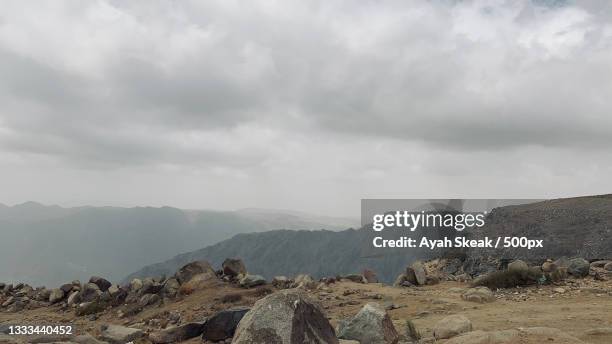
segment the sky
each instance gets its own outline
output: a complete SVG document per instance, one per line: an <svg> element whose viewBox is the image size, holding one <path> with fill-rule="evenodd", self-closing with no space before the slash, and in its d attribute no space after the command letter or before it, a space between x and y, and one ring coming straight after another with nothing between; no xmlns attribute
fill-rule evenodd
<svg viewBox="0 0 612 344"><path fill-rule="evenodd" d="M63 205L171 206L192 209L282 208L336 216L358 216L361 198L548 198L612 193L612 3L606 1L410 1L292 1L76 1L4 1L0 10L0 203L13 204L29 201Z"/></svg>

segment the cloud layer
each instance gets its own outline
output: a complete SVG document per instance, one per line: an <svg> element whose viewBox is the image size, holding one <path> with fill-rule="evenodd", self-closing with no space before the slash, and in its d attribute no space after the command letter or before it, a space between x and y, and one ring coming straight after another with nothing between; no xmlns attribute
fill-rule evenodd
<svg viewBox="0 0 612 344"><path fill-rule="evenodd" d="M360 197L467 196L536 197L609 192L610 148L612 141L612 29L611 6L598 1L439 1L251 1L247 2L93 1L6 2L0 12L0 166L8 202L32 199L54 202L102 201L199 207L284 206L316 211L352 213ZM54 175L53 186L43 183ZM491 185L477 182L491 177Z"/></svg>

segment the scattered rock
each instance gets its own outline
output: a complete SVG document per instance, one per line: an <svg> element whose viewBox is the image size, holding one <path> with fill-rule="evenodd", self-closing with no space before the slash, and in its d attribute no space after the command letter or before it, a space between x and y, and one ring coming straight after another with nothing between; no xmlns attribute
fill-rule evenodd
<svg viewBox="0 0 612 344"><path fill-rule="evenodd" d="M266 284L266 281L264 277L260 275L252 275L248 274L241 278L239 282L240 286L247 288L250 288Z"/></svg>
<svg viewBox="0 0 612 344"><path fill-rule="evenodd" d="M142 280L137 278L134 278L130 283L130 289L133 291L138 291L141 287L142 289L143 284Z"/></svg>
<svg viewBox="0 0 612 344"><path fill-rule="evenodd" d="M332 327L322 310L312 302L305 293L297 289L288 289L272 294L256 302L253 308L243 317L238 326L232 344L269 344L276 343L291 344L304 343L337 344L338 340Z"/></svg>
<svg viewBox="0 0 612 344"><path fill-rule="evenodd" d="M578 277L583 277L588 276L590 269L590 265L588 261L582 258L576 258L571 260L570 259L570 263L567 269L567 272L571 275Z"/></svg>
<svg viewBox="0 0 612 344"><path fill-rule="evenodd" d="M241 274L246 276L247 272L246 267L241 259L237 259L227 258L222 264L223 274L231 277L235 277Z"/></svg>
<svg viewBox="0 0 612 344"><path fill-rule="evenodd" d="M219 312L205 322L203 329L203 335L202 337L204 340L217 341L225 340L234 336L237 327L240 321L249 310L246 307L241 309L227 310Z"/></svg>
<svg viewBox="0 0 612 344"><path fill-rule="evenodd" d="M471 288L464 292L461 297L466 301L482 303L486 303L495 301L495 297L493 293L489 288L485 287L478 287L474 288Z"/></svg>
<svg viewBox="0 0 612 344"><path fill-rule="evenodd" d="M285 289L290 288L290 287L293 282L293 281L284 276L276 276L272 281L272 285L278 288L279 289Z"/></svg>
<svg viewBox="0 0 612 344"><path fill-rule="evenodd" d="M177 280L182 284L190 281L194 276L203 274L207 274L211 277L216 277L215 272L211 265L206 261L196 261L189 263L184 266L177 271L176 276Z"/></svg>
<svg viewBox="0 0 612 344"><path fill-rule="evenodd" d="M135 340L143 336L143 331L139 329L126 327L117 325L103 325L101 328L101 333L100 338L105 341L111 344L124 344Z"/></svg>
<svg viewBox="0 0 612 344"><path fill-rule="evenodd" d="M65 294L63 290L61 289L53 289L50 294L49 297L48 301L52 304L59 302L64 299Z"/></svg>
<svg viewBox="0 0 612 344"><path fill-rule="evenodd" d="M112 284L107 280L101 277L97 276L92 276L89 281L89 283L91 283L96 284L99 289L101 292L107 291Z"/></svg>
<svg viewBox="0 0 612 344"><path fill-rule="evenodd" d="M313 278L309 275L305 274L301 274L296 277L294 282L292 286L294 288L308 289L312 289L316 288L317 285Z"/></svg>
<svg viewBox="0 0 612 344"><path fill-rule="evenodd" d="M161 331L155 332L149 334L149 339L152 343L157 344L174 343L184 341L201 335L203 331L204 327L204 322L195 322L191 323L188 323L180 326L167 329Z"/></svg>
<svg viewBox="0 0 612 344"><path fill-rule="evenodd" d="M367 283L378 283L378 279L376 274L374 271L367 269L365 269L362 273L363 276Z"/></svg>
<svg viewBox="0 0 612 344"><path fill-rule="evenodd" d="M462 315L453 315L445 317L441 320L434 326L433 332L435 339L447 339L472 330L472 324L469 319Z"/></svg>
<svg viewBox="0 0 612 344"><path fill-rule="evenodd" d="M416 261L406 269L406 280L414 285L424 285L427 281L427 273L424 266L422 262Z"/></svg>
<svg viewBox="0 0 612 344"><path fill-rule="evenodd" d="M346 321L340 322L338 332L338 338L352 340L356 340L362 343L377 344L393 344L398 342L399 336L390 318L382 306L375 303L368 303L351 319Z"/></svg>

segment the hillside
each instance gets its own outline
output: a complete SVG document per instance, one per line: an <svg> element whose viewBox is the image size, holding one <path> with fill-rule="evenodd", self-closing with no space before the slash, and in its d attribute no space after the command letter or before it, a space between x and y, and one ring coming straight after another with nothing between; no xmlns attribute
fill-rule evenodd
<svg viewBox="0 0 612 344"><path fill-rule="evenodd" d="M168 259L178 254L214 244L240 233L258 232L282 228L297 229L318 229L325 228L337 230L348 228L349 220L338 219L325 223L326 218L267 210L229 211L188 211L167 207L156 208L150 207L125 208L111 207L93 207L65 208L30 202L12 207L0 206L0 227L2 234L0 245L0 279L7 282L19 280L36 285L55 285L77 278L86 278L94 274L107 276L112 280L118 280L139 268L153 262Z"/></svg>
<svg viewBox="0 0 612 344"><path fill-rule="evenodd" d="M409 249L393 249L375 250L371 248L371 239L374 234L368 230L362 229L337 232L325 231L275 231L264 233L243 234L209 247L177 256L170 260L148 266L128 276L124 281L137 277L169 274L189 261L204 259L217 266L227 257L241 257L249 267L269 278L279 275L290 276L301 273L308 273L318 278L331 275L354 273L366 268L375 269L383 282L390 283L406 265L416 259L425 259L451 253L447 250ZM486 224L481 230L463 233L472 238L518 236L544 239L544 249L520 250L491 250L477 249L453 253L467 256L466 271L481 272L478 265L489 257L496 259L507 257L538 261L550 257L572 257L581 256L590 259L612 258L612 196L594 196L553 200L516 206L507 206L496 208L487 217ZM435 239L432 233L442 233L438 231L429 231L428 238ZM392 236L397 237L403 234L399 233ZM491 267L482 267L486 270Z"/></svg>

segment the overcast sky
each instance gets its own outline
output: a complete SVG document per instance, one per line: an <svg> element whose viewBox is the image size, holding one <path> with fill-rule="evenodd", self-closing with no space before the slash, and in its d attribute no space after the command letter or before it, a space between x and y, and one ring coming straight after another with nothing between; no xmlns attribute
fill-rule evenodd
<svg viewBox="0 0 612 344"><path fill-rule="evenodd" d="M358 215L360 198L424 198L447 197L542 198L612 192L612 5L607 1L327 1L74 1L3 1L0 10L0 203L13 204L29 200L62 205L168 205L186 208L233 209L247 207L285 208L332 215Z"/></svg>

